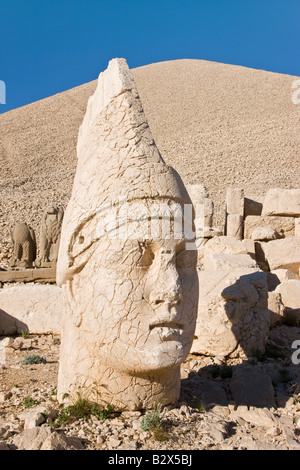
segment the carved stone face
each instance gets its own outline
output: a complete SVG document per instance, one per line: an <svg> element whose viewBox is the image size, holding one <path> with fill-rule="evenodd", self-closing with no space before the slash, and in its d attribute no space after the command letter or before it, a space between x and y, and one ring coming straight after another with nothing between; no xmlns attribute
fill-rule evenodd
<svg viewBox="0 0 300 470"><path fill-rule="evenodd" d="M69 287L70 302L73 312L81 315L81 330L90 331L97 343L92 345L96 359L110 368L131 374L140 374L175 367L184 361L191 347L195 326L197 307L198 289L196 268L197 254L196 250L186 250L186 238L175 239L171 235L170 239L158 238L154 239L130 238L125 240L115 239L104 239L96 242L85 266L70 282Z"/></svg>

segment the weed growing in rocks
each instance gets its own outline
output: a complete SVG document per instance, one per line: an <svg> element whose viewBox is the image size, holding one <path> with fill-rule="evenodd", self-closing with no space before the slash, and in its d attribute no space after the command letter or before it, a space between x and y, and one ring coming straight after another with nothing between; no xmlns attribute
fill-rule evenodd
<svg viewBox="0 0 300 470"><path fill-rule="evenodd" d="M25 330L23 331L22 329L21 333L21 337L24 339L28 339L30 337L30 333L29 330Z"/></svg>
<svg viewBox="0 0 300 470"><path fill-rule="evenodd" d="M113 405L107 404L104 408L92 401L87 397L84 396L81 392L77 392L76 397L70 405L62 407L56 421L58 425L60 425L66 422L72 421L80 419L86 420L90 418L91 416L95 416L97 419L104 420L108 419L113 411Z"/></svg>
<svg viewBox="0 0 300 470"><path fill-rule="evenodd" d="M165 428L163 421L165 415L164 411L162 414L162 404L158 403L156 406L154 403L154 408L152 411L148 411L143 417L141 421L141 429L144 431L151 431L155 440L161 441L165 441L169 439L169 435Z"/></svg>
<svg viewBox="0 0 300 470"><path fill-rule="evenodd" d="M36 403L36 402L32 397L28 396L24 401L24 407L27 408L34 406Z"/></svg>
<svg viewBox="0 0 300 470"><path fill-rule="evenodd" d="M45 364L46 362L46 360L42 357L38 355L34 354L27 354L23 359L21 362L24 365L41 364L41 363Z"/></svg>

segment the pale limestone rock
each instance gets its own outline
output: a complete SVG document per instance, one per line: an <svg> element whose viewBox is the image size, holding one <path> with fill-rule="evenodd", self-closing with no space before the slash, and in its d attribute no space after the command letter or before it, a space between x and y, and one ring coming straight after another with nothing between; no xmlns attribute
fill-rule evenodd
<svg viewBox="0 0 300 470"><path fill-rule="evenodd" d="M271 271L279 269L287 269L293 272L298 275L299 274L300 260L300 238L292 237L288 238L275 240L264 243L265 242L260 243L262 251Z"/></svg>
<svg viewBox="0 0 300 470"><path fill-rule="evenodd" d="M20 333L23 331L29 331L32 333L43 334L50 333L59 334L61 329L62 305L62 291L57 285L43 285L27 284L25 285L4 286L0 291L0 334L5 335L10 335Z"/></svg>
<svg viewBox="0 0 300 470"><path fill-rule="evenodd" d="M255 260L256 260L255 243L255 241L251 239L244 238L242 241L242 242L245 247L248 254Z"/></svg>
<svg viewBox="0 0 300 470"><path fill-rule="evenodd" d="M202 404L207 408L214 406L220 406L225 407L228 405L228 401L225 390L221 383L215 381L206 377L200 377L197 375L192 379L193 387L193 393Z"/></svg>
<svg viewBox="0 0 300 470"><path fill-rule="evenodd" d="M282 304L281 297L280 293L279 293L272 291L268 293L268 306L270 317L270 326L273 326L281 324L283 320L284 316L284 305Z"/></svg>
<svg viewBox="0 0 300 470"><path fill-rule="evenodd" d="M295 237L300 237L300 218L295 218Z"/></svg>
<svg viewBox="0 0 300 470"><path fill-rule="evenodd" d="M6 363L6 349L4 345L3 345L1 341L0 344L0 365L5 365Z"/></svg>
<svg viewBox="0 0 300 470"><path fill-rule="evenodd" d="M11 392L7 391L3 392L0 392L0 403L3 403L11 398L12 395Z"/></svg>
<svg viewBox="0 0 300 470"><path fill-rule="evenodd" d="M79 438L72 437L68 437L61 433L54 431L48 427L36 427L31 429L27 429L23 431L19 434L14 437L13 441L13 445L19 450L83 450L84 448Z"/></svg>
<svg viewBox="0 0 300 470"><path fill-rule="evenodd" d="M209 194L207 188L202 184L187 184L185 185L194 206L198 205L197 204L201 205L205 199L209 198Z"/></svg>
<svg viewBox="0 0 300 470"><path fill-rule="evenodd" d="M253 231L251 235L252 240L265 241L274 240L278 238L280 238L279 237L276 231L270 227L269 227L259 226L261 227L256 227Z"/></svg>
<svg viewBox="0 0 300 470"><path fill-rule="evenodd" d="M232 237L238 239L238 240L242 240L243 236L243 218L241 215L235 214L228 214L227 217L227 229L226 234L228 237Z"/></svg>
<svg viewBox="0 0 300 470"><path fill-rule="evenodd" d="M300 217L300 189L286 189L274 188L269 190L266 194L263 204L262 215L276 216L277 215Z"/></svg>
<svg viewBox="0 0 300 470"><path fill-rule="evenodd" d="M293 309L300 309L300 280L295 279L291 279L283 282L276 287L275 292L281 295L282 302L284 306Z"/></svg>
<svg viewBox="0 0 300 470"><path fill-rule="evenodd" d="M248 254L249 248L243 242L232 237L222 236L218 237L214 237L205 244L203 250L203 266L205 270L216 270L216 271L232 269L244 267L257 267L255 260Z"/></svg>
<svg viewBox="0 0 300 470"><path fill-rule="evenodd" d="M243 242L231 237L223 236L219 236L211 239L205 245L205 252L208 253L217 253L217 254L221 253L233 255L236 254L247 254L247 249L243 243Z"/></svg>
<svg viewBox="0 0 300 470"><path fill-rule="evenodd" d="M244 190L237 188L228 188L226 195L226 235L237 239L241 241L243 237L243 233L244 203Z"/></svg>
<svg viewBox="0 0 300 470"><path fill-rule="evenodd" d="M233 254L233 255L222 253L205 253L204 260L204 269L208 271L222 271L232 269L249 268L253 268L258 267L256 262L250 255L246 254Z"/></svg>
<svg viewBox="0 0 300 470"><path fill-rule="evenodd" d="M217 227L213 227L214 206L213 202L209 197L207 190L205 186L200 184L196 184L192 185L185 185L191 199L195 212L195 220L194 218L195 227L196 243L198 251L201 250L204 244L208 239L213 237L222 235L222 230ZM199 258L199 264L201 264L201 255Z"/></svg>
<svg viewBox="0 0 300 470"><path fill-rule="evenodd" d="M243 217L244 215L244 190L239 188L227 188L226 197L226 210L227 214L232 214L239 215Z"/></svg>
<svg viewBox="0 0 300 470"><path fill-rule="evenodd" d="M273 230L278 234L278 238L289 237L293 237L295 233L295 218L291 217L273 216L246 216L244 223L244 238L253 238L253 232L261 227L268 227Z"/></svg>
<svg viewBox="0 0 300 470"><path fill-rule="evenodd" d="M31 410L26 413L24 425L24 429L31 429L36 427L39 426L45 422L45 415L43 414L45 410L40 407Z"/></svg>
<svg viewBox="0 0 300 470"><path fill-rule="evenodd" d="M241 418L247 422L255 426L262 427L270 428L274 428L277 426L277 422L272 413L266 408L259 408L251 406L248 410L247 406L239 406L236 411L234 411L230 414L230 418L237 421L237 418Z"/></svg>
<svg viewBox="0 0 300 470"><path fill-rule="evenodd" d="M300 279L300 278L297 274L290 271L286 269L277 269L267 273L268 289L270 291L274 291L279 284L284 282L285 281L293 279Z"/></svg>
<svg viewBox="0 0 300 470"><path fill-rule="evenodd" d="M285 439L287 445L290 450L300 450L300 443L297 439L295 435L295 429L293 421L293 417L288 415L282 415L279 420L280 428Z"/></svg>
<svg viewBox="0 0 300 470"><path fill-rule="evenodd" d="M61 433L56 432L52 432L47 436L42 445L40 450L50 451L48 450L69 450L73 451L84 450L84 447L81 440L77 437L73 437L67 436Z"/></svg>
<svg viewBox="0 0 300 470"><path fill-rule="evenodd" d="M199 298L197 322L194 341L192 347L192 352L212 356L226 356L237 353L244 357L251 356L255 349L264 352L269 330L268 294L267 290L266 273L261 272L254 268L244 268L231 271L199 271Z"/></svg>
<svg viewBox="0 0 300 470"><path fill-rule="evenodd" d="M198 282L196 269L197 255L194 244L190 244L193 249L187 249L186 240L193 240L192 203L178 174L164 162L153 140L133 78L124 59L115 59L110 62L107 70L100 74L95 94L89 99L86 115L80 128L77 147L78 163L71 197L64 216L57 268L57 282L63 288L64 306L61 351L58 381L58 398L61 402L65 393L75 393L81 387L98 402L108 401L118 409L139 409L152 406L154 402L172 403L178 399L180 390L180 365L188 355L193 339L197 312ZM184 220L189 223L190 233L178 236L185 204L190 210L190 217L184 211ZM166 234L165 222L172 233ZM165 210L156 217L156 209ZM151 235L149 239L149 218L151 222Z"/></svg>

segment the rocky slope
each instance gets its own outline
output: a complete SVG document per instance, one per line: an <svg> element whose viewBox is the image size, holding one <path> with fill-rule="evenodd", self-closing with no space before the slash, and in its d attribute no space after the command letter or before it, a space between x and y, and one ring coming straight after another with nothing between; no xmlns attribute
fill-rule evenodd
<svg viewBox="0 0 300 470"><path fill-rule="evenodd" d="M296 77L236 66L199 60L186 59L157 63L133 69L133 73L153 135L164 159L178 170L185 182L190 184L201 183L206 185L215 205L215 225L223 225L225 191L228 186L244 187L247 195L264 195L267 189L274 187L293 188L299 185L300 146L299 131L300 106L292 103L292 84ZM96 85L94 81L0 115L0 254L5 255L10 245L9 229L18 220L26 221L38 232L42 213L49 203L56 202L66 205L69 198L76 166L76 146L78 130L84 115L88 98L94 92Z"/></svg>

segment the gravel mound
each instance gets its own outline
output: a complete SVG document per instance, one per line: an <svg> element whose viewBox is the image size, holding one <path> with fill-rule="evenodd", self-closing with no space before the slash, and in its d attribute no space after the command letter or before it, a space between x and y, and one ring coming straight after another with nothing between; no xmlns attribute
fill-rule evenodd
<svg viewBox="0 0 300 470"><path fill-rule="evenodd" d="M215 225L223 226L225 193L228 186L243 187L247 196L264 195L267 189L274 187L290 188L299 187L300 147L299 129L300 107L292 103L292 84L296 77L237 66L200 60L186 59L157 63L137 68L132 70L154 138L165 161L176 169L187 184L204 183L215 205ZM76 165L76 146L78 130L84 116L88 98L96 89L96 80L0 115L0 259L9 256L10 238L10 228L17 220L29 223L38 234L42 214L49 203L55 202L66 205L70 196Z"/></svg>

